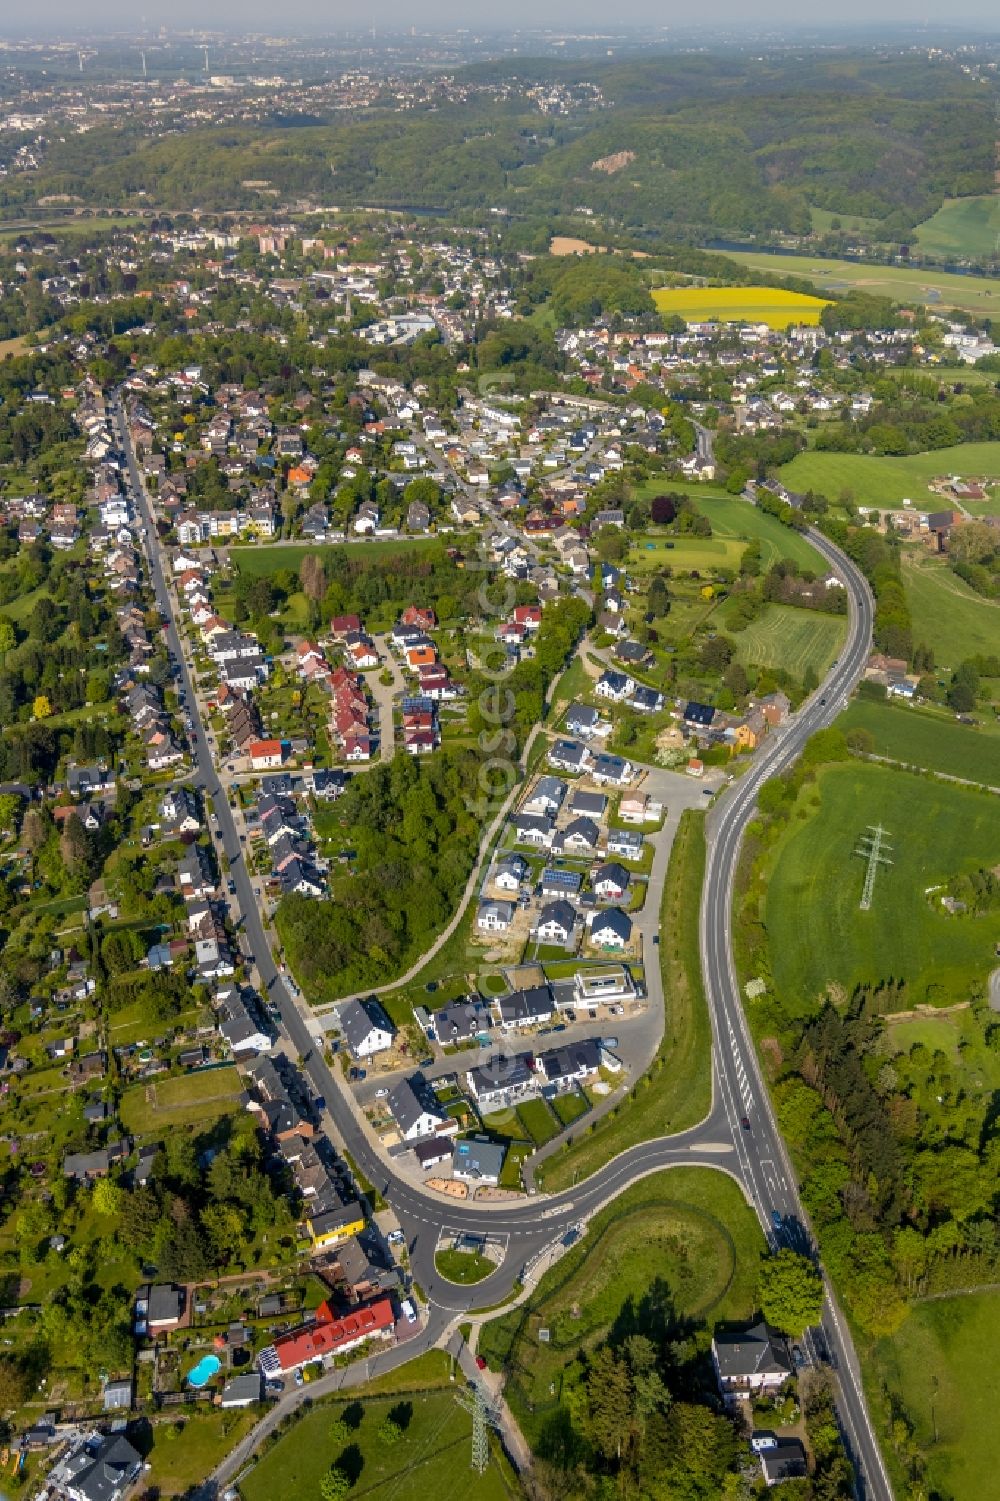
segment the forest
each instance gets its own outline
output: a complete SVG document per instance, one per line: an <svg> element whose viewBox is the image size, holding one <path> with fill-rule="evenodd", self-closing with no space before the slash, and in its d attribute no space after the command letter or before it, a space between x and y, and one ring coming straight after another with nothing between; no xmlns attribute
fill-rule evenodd
<svg viewBox="0 0 1000 1501"><path fill-rule="evenodd" d="M1 196L12 204L32 195L73 194L94 205L122 207L136 196L169 209L192 204L210 210L259 207L280 198L482 213L499 204L529 215L575 214L581 206L632 230L668 230L674 239L710 234L807 233L811 206L878 219L885 235L901 235L938 208L945 197L991 191L994 127L989 94L949 62L841 54L836 57L652 58L639 62L571 65L601 87L614 109L559 117L529 112L523 99L446 108L423 114L378 113L299 126L196 128L158 138L143 120L124 128L103 127L55 141L31 185L10 179ZM625 152L626 169L594 167ZM546 63L547 76L559 75L560 64Z"/></svg>

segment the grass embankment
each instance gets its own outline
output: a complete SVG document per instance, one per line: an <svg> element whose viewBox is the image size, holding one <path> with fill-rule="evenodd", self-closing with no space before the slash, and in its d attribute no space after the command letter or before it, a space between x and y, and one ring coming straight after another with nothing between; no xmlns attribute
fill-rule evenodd
<svg viewBox="0 0 1000 1501"><path fill-rule="evenodd" d="M314 554L323 557L324 549L343 548L344 543L306 544L291 543L266 546L253 545L231 549L231 556L241 573L256 576L271 575L284 570L297 574L305 556ZM444 542L434 538L411 539L403 537L369 542L362 539L356 541L359 557L372 558L391 556L404 551L408 558L431 552L443 552Z"/></svg>
<svg viewBox="0 0 1000 1501"><path fill-rule="evenodd" d="M586 1236L548 1271L529 1300L483 1327L477 1348L493 1369L507 1371L506 1395L530 1443L581 1380L580 1356L618 1329L623 1335L635 1329L655 1339L671 1336L663 1324L684 1325L702 1347L707 1347L714 1326L723 1320L746 1318L752 1314L763 1240L758 1221L737 1187L726 1175L701 1168L680 1168L641 1180L602 1210L590 1223ZM550 1331L546 1342L539 1339L541 1329Z"/></svg>
<svg viewBox="0 0 1000 1501"><path fill-rule="evenodd" d="M639 1142L692 1127L709 1112L711 1098L711 1034L709 1017L702 984L699 942L699 910L705 863L704 813L688 809L682 814L674 841L660 911L660 958L665 1007L664 1035L650 1071L635 1083L631 1093L600 1120L581 1130L577 1138L539 1168L536 1182L548 1191L557 1191L595 1172L618 1154Z"/></svg>
<svg viewBox="0 0 1000 1501"><path fill-rule="evenodd" d="M997 1346L1000 1341L1000 1292L981 1292L917 1304L893 1338L881 1340L868 1350L867 1361L875 1380L868 1383L880 1428L888 1432L891 1426L890 1402L898 1400L913 1424L915 1444L926 1461L925 1493L958 1501L985 1501L1000 1496L1000 1476L996 1463L994 1376Z"/></svg>
<svg viewBox="0 0 1000 1501"><path fill-rule="evenodd" d="M826 766L800 793L798 805L771 857L764 916L775 991L788 1001L796 997L805 1016L830 984L849 994L857 984L890 975L908 984L910 1003L946 1004L968 999L971 986L981 986L994 962L995 922L990 916L950 916L926 892L954 875L995 864L1000 841L1000 804L988 795L868 763ZM871 910L859 910L866 863L854 853L868 826L880 823L887 832L893 863L877 874Z"/></svg>
<svg viewBox="0 0 1000 1501"><path fill-rule="evenodd" d="M987 730L959 724L949 710L878 702L859 698L852 703L837 723L845 733L858 729L866 730L874 739L873 753L912 765L993 786L1000 786L1000 736L992 726Z"/></svg>
<svg viewBox="0 0 1000 1501"><path fill-rule="evenodd" d="M323 1403L312 1409L263 1455L259 1463L239 1482L244 1501L270 1501L278 1495L285 1501L316 1501L324 1475L334 1463L340 1464L353 1479L350 1498L381 1497L393 1501L425 1501L428 1495L447 1497L461 1495L469 1501L505 1501L518 1493L495 1454L482 1476L470 1468L471 1415L455 1402L452 1391L432 1389L399 1396L408 1389L394 1377L395 1387L387 1396L373 1396L370 1388L362 1388L347 1401ZM401 1437L387 1444L380 1430L388 1417L403 1431ZM348 1430L346 1444L339 1434L330 1436L333 1423L343 1422Z"/></svg>

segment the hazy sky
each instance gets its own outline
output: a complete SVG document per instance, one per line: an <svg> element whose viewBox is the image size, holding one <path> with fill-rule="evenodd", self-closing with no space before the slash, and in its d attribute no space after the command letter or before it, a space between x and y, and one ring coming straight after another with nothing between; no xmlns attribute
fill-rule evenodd
<svg viewBox="0 0 1000 1501"><path fill-rule="evenodd" d="M691 25L757 27L760 23L785 22L797 27L826 24L880 26L896 23L959 26L964 24L1000 33L1000 8L994 0L916 0L841 0L831 9L801 4L801 0L759 0L750 11L743 0L704 0L695 8L684 0L621 0L610 7L606 0L505 0L502 5L463 0L369 0L363 7L340 0L205 0L34 0L26 6L0 0L0 33L29 33L55 29L78 31L111 26L138 29L143 25L174 29L190 26L277 30L308 26L335 32L369 26L456 25L493 30L507 26L550 26L575 30L634 24L671 25L688 29Z"/></svg>

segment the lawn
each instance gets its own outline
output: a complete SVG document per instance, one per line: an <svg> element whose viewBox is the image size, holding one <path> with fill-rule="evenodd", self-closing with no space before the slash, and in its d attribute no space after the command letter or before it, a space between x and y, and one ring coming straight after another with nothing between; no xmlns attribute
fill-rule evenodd
<svg viewBox="0 0 1000 1501"><path fill-rule="evenodd" d="M570 1125L588 1112L589 1105L585 1097L581 1093L571 1092L565 1094L561 1094L552 1101L552 1107L561 1124L565 1127Z"/></svg>
<svg viewBox="0 0 1000 1501"><path fill-rule="evenodd" d="M801 492L813 489L835 504L843 490L850 490L858 504L884 508L900 506L904 499L912 500L916 508L951 509L948 499L928 489L934 479L959 476L969 479L1000 479L1000 442L980 442L898 457L806 450L780 469L782 482L791 490Z"/></svg>
<svg viewBox="0 0 1000 1501"><path fill-rule="evenodd" d="M416 1392L401 1400L396 1394L372 1398L362 1388L350 1402L323 1403L310 1410L279 1442L265 1452L259 1463L239 1484L244 1501L318 1501L321 1480L332 1463L341 1460L356 1478L348 1495L355 1501L368 1496L374 1501L425 1501L428 1496L447 1498L461 1495L464 1501L506 1501L511 1493L495 1457L481 1477L470 1466L472 1417L455 1402L451 1391ZM350 1425L360 1409L361 1417L347 1443L331 1441L330 1427L338 1418ZM404 1431L403 1438L388 1446L379 1436L380 1426L391 1413Z"/></svg>
<svg viewBox="0 0 1000 1501"><path fill-rule="evenodd" d="M800 680L811 666L821 678L839 652L846 631L846 618L769 602L758 617L743 631L735 635L738 660L745 665L784 668Z"/></svg>
<svg viewBox="0 0 1000 1501"><path fill-rule="evenodd" d="M1000 1293L984 1292L917 1304L896 1334L875 1344L866 1363L872 1395L884 1385L892 1401L899 1404L913 1424L917 1448L927 1462L925 1493L958 1501L983 1501L1000 1496L1000 1481L996 1461L995 1410L992 1386L1000 1328ZM886 1413L880 1426L887 1429L890 1422ZM903 1494L905 1487L897 1485L897 1494Z"/></svg>
<svg viewBox="0 0 1000 1501"><path fill-rule="evenodd" d="M711 1027L702 985L699 943L699 900L705 865L704 813L684 811L674 840L660 911L660 956L665 1002L665 1031L651 1069L636 1083L628 1096L598 1121L583 1125L573 1141L539 1167L536 1181L548 1191L558 1191L595 1172L615 1156L639 1142L685 1129L699 1122L709 1111L711 1096Z"/></svg>
<svg viewBox="0 0 1000 1501"><path fill-rule="evenodd" d="M852 703L837 724L842 730L865 729L873 736L875 754L990 785L1000 785L1000 736L958 723L950 711L876 702L859 698Z"/></svg>
<svg viewBox="0 0 1000 1501"><path fill-rule="evenodd" d="M916 238L920 251L943 258L992 259L996 253L997 238L1000 233L1000 200L992 194L965 198L947 199L936 213L916 228Z"/></svg>
<svg viewBox="0 0 1000 1501"><path fill-rule="evenodd" d="M818 325L820 314L827 300L774 287L712 287L685 286L656 289L651 294L658 310L663 314L680 316L690 322L713 321L766 323L771 329L783 329L793 324Z"/></svg>
<svg viewBox="0 0 1000 1501"><path fill-rule="evenodd" d="M726 257L752 269L783 277L798 277L810 281L821 291L844 292L859 288L905 303L927 304L937 308L959 308L978 314L991 314L1000 299L1000 283L990 279L924 269L754 251L726 250Z"/></svg>
<svg viewBox="0 0 1000 1501"><path fill-rule="evenodd" d="M945 562L915 549L903 549L903 580L913 623L914 643L931 645L939 669L955 669L963 659L979 654L996 655L1000 639L1000 606L981 597L953 573Z"/></svg>
<svg viewBox="0 0 1000 1501"><path fill-rule="evenodd" d="M597 1345L614 1327L622 1338L633 1329L661 1343L682 1320L695 1323L694 1336L704 1345L717 1321L744 1318L753 1313L759 1262L764 1243L758 1221L731 1178L708 1168L680 1168L643 1179L605 1207L591 1222L585 1236L550 1269L528 1301L483 1327L478 1350L493 1369L507 1371L506 1396L531 1443L539 1433L580 1380L579 1353Z"/></svg>
<svg viewBox="0 0 1000 1501"><path fill-rule="evenodd" d="M469 1252L452 1248L438 1250L435 1257L435 1267L441 1276L456 1284L469 1285L482 1281L496 1270L494 1262L476 1252Z"/></svg>
<svg viewBox="0 0 1000 1501"><path fill-rule="evenodd" d="M147 1478L161 1496L179 1496L198 1486L211 1471L245 1435L259 1418L259 1409L250 1408L226 1411L210 1409L193 1412L189 1409L176 1410L170 1423L158 1422L153 1429L154 1444L149 1459L151 1468Z"/></svg>
<svg viewBox="0 0 1000 1501"><path fill-rule="evenodd" d="M132 1087L123 1093L120 1109L121 1120L126 1129L137 1134L149 1134L180 1126L208 1126L221 1116L235 1110L241 1091L241 1080L234 1066L226 1066L181 1075L165 1077Z"/></svg>
<svg viewBox="0 0 1000 1501"><path fill-rule="evenodd" d="M995 864L1000 841L1000 805L986 795L869 763L829 766L801 793L798 807L773 856L764 916L776 989L786 1003L808 1013L829 983L849 992L860 982L894 977L908 982L910 1003L943 1004L968 998L971 986L983 985L994 962L995 921L989 917L951 917L926 897L926 890L957 873ZM878 872L871 910L859 910L865 865L853 852L868 825L880 822L889 836L893 865Z"/></svg>
<svg viewBox="0 0 1000 1501"><path fill-rule="evenodd" d="M540 1147L559 1133L561 1127L544 1099L539 1098L521 1102L518 1106L516 1113L526 1134Z"/></svg>

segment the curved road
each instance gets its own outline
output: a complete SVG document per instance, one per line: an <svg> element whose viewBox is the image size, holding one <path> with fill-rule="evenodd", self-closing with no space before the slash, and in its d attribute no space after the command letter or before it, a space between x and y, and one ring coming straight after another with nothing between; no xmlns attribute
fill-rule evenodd
<svg viewBox="0 0 1000 1501"><path fill-rule="evenodd" d="M576 1187L561 1194L490 1206L448 1201L407 1181L374 1145L356 1115L342 1080L329 1069L274 962L224 789L219 782L180 642L149 500L120 409L114 407L132 484L145 523L150 576L159 608L167 622L166 643L178 667L192 716L193 785L212 798L219 821L219 845L226 855L261 983L279 1009L282 1025L318 1095L325 1098L338 1137L359 1168L391 1204L406 1235L413 1275L429 1302L428 1320L419 1335L377 1359L379 1369L391 1367L436 1342L462 1312L503 1301L532 1259L644 1174L676 1166L709 1166L729 1172L741 1185L770 1232L773 1210L782 1215L784 1238L808 1244L800 1202L744 1021L732 956L729 913L740 842L762 783L795 761L809 735L832 721L863 669L871 641L873 606L865 581L851 563L821 535L810 532L810 540L849 586L850 628L843 654L819 691L797 715L772 736L741 778L720 799L710 815L701 926L702 964L715 1037L712 1110L706 1120L687 1132L638 1144ZM843 1320L831 1299L824 1321L824 1335L844 1392L839 1412L845 1437L859 1473L860 1495L891 1501L891 1493L863 1399L856 1358ZM442 1279L435 1270L434 1253L441 1229L485 1233L507 1240L506 1259L492 1276L468 1290ZM739 1124L744 1115L752 1121L749 1132Z"/></svg>

